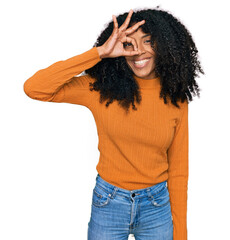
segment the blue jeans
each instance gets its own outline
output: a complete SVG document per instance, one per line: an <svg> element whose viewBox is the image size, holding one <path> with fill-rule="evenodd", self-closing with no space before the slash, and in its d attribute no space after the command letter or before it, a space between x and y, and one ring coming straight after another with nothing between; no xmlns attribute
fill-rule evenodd
<svg viewBox="0 0 230 240"><path fill-rule="evenodd" d="M93 190L92 196L91 215L88 225L87 240L127 240L130 234L134 235L136 240L173 240L173 226L171 210L170 199L166 181L159 183L147 188L135 190L126 190L115 186L107 182L97 173L96 184Z"/></svg>

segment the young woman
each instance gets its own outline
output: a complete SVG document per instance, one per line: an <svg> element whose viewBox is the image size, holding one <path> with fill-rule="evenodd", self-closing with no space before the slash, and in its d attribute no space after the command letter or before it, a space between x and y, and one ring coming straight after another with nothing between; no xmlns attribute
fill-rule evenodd
<svg viewBox="0 0 230 240"><path fill-rule="evenodd" d="M91 110L96 122L99 139L98 148L100 152L100 158L96 168L98 173L92 195L92 203L91 216L88 226L88 240L127 240L130 233L134 234L136 240L187 240L187 201L188 167L188 102L193 100L191 94L199 94L199 89L195 79L199 73L204 73L198 60L198 52L190 33L181 22L168 12L157 9L146 9L133 12L125 13L113 18L91 49L83 53L63 61L59 61L44 69L38 71L24 83L24 91L30 98L42 101L71 103L85 106ZM106 104L102 103L107 100Z"/></svg>

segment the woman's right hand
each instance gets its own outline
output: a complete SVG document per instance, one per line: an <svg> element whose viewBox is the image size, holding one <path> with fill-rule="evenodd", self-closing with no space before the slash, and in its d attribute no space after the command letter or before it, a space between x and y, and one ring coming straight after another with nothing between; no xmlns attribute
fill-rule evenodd
<svg viewBox="0 0 230 240"><path fill-rule="evenodd" d="M141 54L141 50L138 50L137 45L135 39L128 37L127 36L127 35L132 33L140 27L138 26L140 26L145 23L145 20L138 22L130 28L126 29L128 27L131 17L133 10L131 9L124 23L118 29L118 25L117 21L116 16L113 15L114 28L112 34L102 46L97 47L99 54L101 58L112 58L122 56L131 56ZM134 47L134 51L126 51L124 48L123 43L125 43L126 42L131 43Z"/></svg>

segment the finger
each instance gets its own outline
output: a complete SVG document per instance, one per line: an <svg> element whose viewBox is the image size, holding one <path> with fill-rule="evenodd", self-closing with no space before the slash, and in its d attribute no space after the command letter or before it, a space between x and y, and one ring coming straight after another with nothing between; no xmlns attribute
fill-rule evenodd
<svg viewBox="0 0 230 240"><path fill-rule="evenodd" d="M140 27L142 25L145 23L145 20L143 20L139 22L134 25L126 30L125 33L125 34L129 35L130 34Z"/></svg>
<svg viewBox="0 0 230 240"><path fill-rule="evenodd" d="M114 24L114 28L118 28L118 23L115 15L112 15Z"/></svg>
<svg viewBox="0 0 230 240"><path fill-rule="evenodd" d="M138 49L138 47L135 39L130 37L127 37L126 35L125 39L124 43L125 42L131 43L134 47L134 50L137 51Z"/></svg>
<svg viewBox="0 0 230 240"><path fill-rule="evenodd" d="M125 51L123 52L123 56L131 56L138 55L142 53L139 49L138 51Z"/></svg>
<svg viewBox="0 0 230 240"><path fill-rule="evenodd" d="M129 13L125 21L121 26L119 29L122 31L126 29L128 26L133 12L132 8L129 12Z"/></svg>
<svg viewBox="0 0 230 240"><path fill-rule="evenodd" d="M113 33L117 32L118 28L118 23L115 15L112 15L114 24L114 28Z"/></svg>

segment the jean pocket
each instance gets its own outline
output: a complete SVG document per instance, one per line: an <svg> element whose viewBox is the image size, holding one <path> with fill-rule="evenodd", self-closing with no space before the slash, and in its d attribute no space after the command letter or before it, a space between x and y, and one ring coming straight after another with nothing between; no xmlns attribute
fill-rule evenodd
<svg viewBox="0 0 230 240"><path fill-rule="evenodd" d="M150 199L151 203L156 207L162 207L170 203L170 199L169 192L166 184L160 191L154 194L153 193Z"/></svg>
<svg viewBox="0 0 230 240"><path fill-rule="evenodd" d="M101 207L106 206L110 201L110 196L112 195L100 186L99 185L95 185L94 190L93 188L92 204L97 207Z"/></svg>

